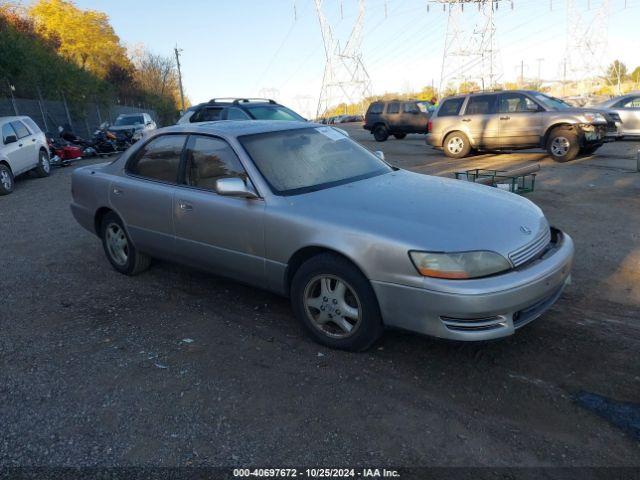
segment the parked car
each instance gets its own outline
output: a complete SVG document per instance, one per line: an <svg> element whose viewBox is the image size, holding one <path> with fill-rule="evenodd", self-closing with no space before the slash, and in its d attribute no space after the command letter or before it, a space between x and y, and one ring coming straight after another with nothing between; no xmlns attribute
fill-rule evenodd
<svg viewBox="0 0 640 480"><path fill-rule="evenodd" d="M180 124L224 120L274 120L297 121L305 121L304 118L292 110L270 99L238 98L214 98L208 102L197 105L188 109L176 123Z"/></svg>
<svg viewBox="0 0 640 480"><path fill-rule="evenodd" d="M622 123L620 128L622 136L627 137L640 137L640 92L635 92L625 95L616 97L596 105L596 108L606 109L614 112L619 116Z"/></svg>
<svg viewBox="0 0 640 480"><path fill-rule="evenodd" d="M424 111L420 107L418 101L405 101L394 100L390 101L379 101L371 103L365 115L363 128L370 131L374 136L375 140L382 142L387 140L391 134L398 139L404 139L408 133L413 133L426 134L429 115L428 111Z"/></svg>
<svg viewBox="0 0 640 480"><path fill-rule="evenodd" d="M463 158L473 150L486 150L544 148L558 163L574 159L579 154L591 154L607 141L612 141L619 137L614 113L601 110L572 107L563 101L535 91L504 91L476 93L445 98L430 118L427 144L437 148L442 148L447 156L454 158Z"/></svg>
<svg viewBox="0 0 640 480"><path fill-rule="evenodd" d="M145 132L154 131L157 127L155 122L148 113L137 113L133 114L122 114L117 117L113 125L109 126L108 130L118 135L125 135L130 138L134 142L140 139Z"/></svg>
<svg viewBox="0 0 640 480"><path fill-rule="evenodd" d="M45 135L31 118L24 116L12 116L8 117L0 117L0 129L2 137L2 144L0 148L0 195L6 195L14 191L14 178L27 171L32 171L39 177L47 177L50 173L50 167L47 141Z"/></svg>
<svg viewBox="0 0 640 480"><path fill-rule="evenodd" d="M574 248L570 236L552 227L538 207L522 197L487 186L409 172L392 167L354 141L327 126L312 123L267 121L231 122L180 125L159 130L127 151L116 162L77 168L72 175L72 212L79 224L101 238L108 260L118 272L132 276L145 270L154 256L204 269L290 297L294 313L315 340L327 346L351 350L367 349L380 336L385 325L445 338L460 340L484 340L504 337L538 317L557 300L569 280Z"/></svg>

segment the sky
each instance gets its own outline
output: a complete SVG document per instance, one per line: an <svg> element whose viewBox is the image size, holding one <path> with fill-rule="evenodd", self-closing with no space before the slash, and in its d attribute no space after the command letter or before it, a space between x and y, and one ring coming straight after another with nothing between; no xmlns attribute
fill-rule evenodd
<svg viewBox="0 0 640 480"><path fill-rule="evenodd" d="M314 0L135 0L74 0L78 7L106 12L116 32L127 46L143 44L155 53L171 55L176 44L180 48L184 89L193 104L215 97L245 96L269 96L307 116L313 116L317 105L325 62L325 53ZM361 50L363 62L371 78L373 93L413 90L439 83L447 20L441 6L425 0L367 0ZM560 79L567 34L567 0L513 0L513 5L507 0L500 3L496 16L496 37L499 50L499 68L505 81L517 79L523 66L525 77L541 77L548 80ZM610 7L606 60L620 59L632 69L640 65L640 0L608 0ZM324 0L323 10L337 38L346 41L357 14L357 0ZM587 23L604 0L573 0L584 19ZM473 10L466 9L462 22L472 22Z"/></svg>

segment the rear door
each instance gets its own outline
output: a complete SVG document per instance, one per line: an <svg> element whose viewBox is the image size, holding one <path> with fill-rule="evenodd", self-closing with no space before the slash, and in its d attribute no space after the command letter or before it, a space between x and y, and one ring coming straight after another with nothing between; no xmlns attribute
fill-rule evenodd
<svg viewBox="0 0 640 480"><path fill-rule="evenodd" d="M629 134L640 135L640 96L631 96L633 97L628 97L617 103L615 108L622 120L622 129L625 134Z"/></svg>
<svg viewBox="0 0 640 480"><path fill-rule="evenodd" d="M390 130L393 132L401 132L402 130L400 124L401 119L400 108L400 101L395 101L387 103L384 117Z"/></svg>
<svg viewBox="0 0 640 480"><path fill-rule="evenodd" d="M11 125L16 133L18 138L18 146L20 150L20 157L22 166L21 171L28 170L37 166L38 162L38 157L35 142L36 142L36 138L20 120L11 121Z"/></svg>
<svg viewBox="0 0 640 480"><path fill-rule="evenodd" d="M125 222L128 232L137 248L152 255L171 259L175 252L175 242L172 213L174 196L179 177L182 152L187 136L182 134L167 134L155 137L144 145L127 163L124 175L113 181L110 187L110 201L113 208Z"/></svg>
<svg viewBox="0 0 640 480"><path fill-rule="evenodd" d="M246 173L237 155L228 143L221 138L202 135L191 135L187 144L185 158L185 172L183 185L179 187L174 200L173 211L178 256L185 262L211 270L225 276L256 285L264 285L265 276L264 243L264 201L260 199L250 199L218 195L215 189L216 181L221 178L239 177L249 181Z"/></svg>
<svg viewBox="0 0 640 480"><path fill-rule="evenodd" d="M5 122L1 128L3 145L2 150L3 154L8 158L11 169L14 175L21 173L27 169L28 165L28 159L25 150L20 146L23 142L18 141L18 136L10 122ZM17 141L11 142L10 140L12 136Z"/></svg>
<svg viewBox="0 0 640 480"><path fill-rule="evenodd" d="M519 92L508 92L499 95L499 103L498 107L500 122L500 146L503 148L514 148L535 147L540 145L542 134L542 128L543 118L542 113L544 110L539 104L529 97Z"/></svg>
<svg viewBox="0 0 640 480"><path fill-rule="evenodd" d="M471 138L471 141L474 146L479 146L487 148L495 148L499 146L500 124L500 120L497 111L497 95L488 94L486 95L471 95L466 103L465 112L461 119L466 125L466 130Z"/></svg>

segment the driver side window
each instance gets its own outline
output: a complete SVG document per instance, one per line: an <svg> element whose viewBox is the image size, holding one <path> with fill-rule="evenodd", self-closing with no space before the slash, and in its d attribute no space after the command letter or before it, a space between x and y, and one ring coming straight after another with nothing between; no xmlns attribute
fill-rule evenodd
<svg viewBox="0 0 640 480"><path fill-rule="evenodd" d="M539 110L539 106L527 96L517 93L500 94L499 107L499 113L512 113L535 112Z"/></svg>
<svg viewBox="0 0 640 480"><path fill-rule="evenodd" d="M186 151L187 158L186 171L186 183L191 186L214 191L216 182L219 178L240 177L246 180L247 175L239 159L231 147L223 140L216 138L198 135L191 135L188 141Z"/></svg>

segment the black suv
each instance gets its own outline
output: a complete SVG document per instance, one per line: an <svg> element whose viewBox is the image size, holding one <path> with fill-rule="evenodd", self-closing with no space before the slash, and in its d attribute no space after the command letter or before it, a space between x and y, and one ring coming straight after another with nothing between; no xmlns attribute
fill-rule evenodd
<svg viewBox="0 0 640 480"><path fill-rule="evenodd" d="M415 133L426 134L431 105L420 101L408 101L392 100L390 101L377 101L370 104L365 116L365 122L363 128L371 132L376 140L381 142L386 140L391 135L398 139L402 139L409 133Z"/></svg>
<svg viewBox="0 0 640 480"><path fill-rule="evenodd" d="M191 107L186 111L178 121L177 124L225 120L275 120L306 121L306 119L290 109L279 104L273 100L256 98L215 98L207 102Z"/></svg>

